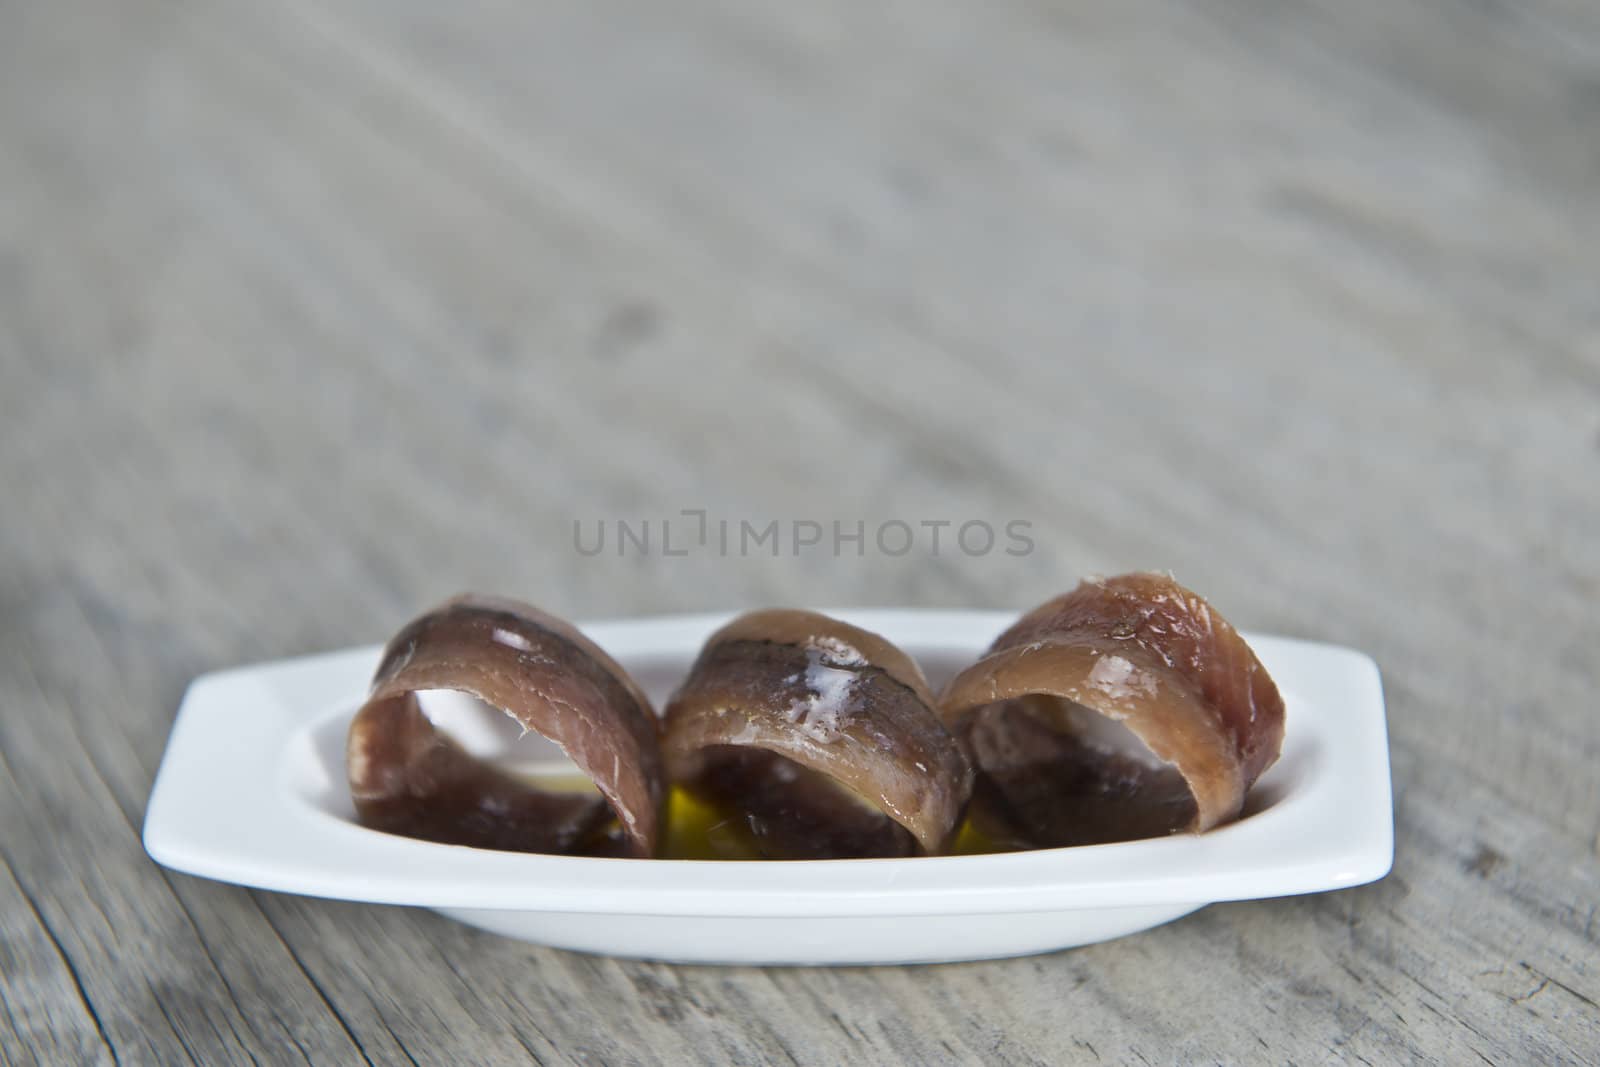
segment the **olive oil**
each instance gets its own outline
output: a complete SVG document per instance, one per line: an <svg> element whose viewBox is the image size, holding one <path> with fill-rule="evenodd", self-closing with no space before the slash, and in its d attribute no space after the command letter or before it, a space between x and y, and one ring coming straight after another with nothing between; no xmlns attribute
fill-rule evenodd
<svg viewBox="0 0 1600 1067"><path fill-rule="evenodd" d="M764 859L754 837L740 813L719 810L678 785L669 789L659 859L748 861ZM1006 845L984 834L968 820L964 820L951 843L949 855L973 855L1011 851ZM574 793L594 793L597 787L587 777L576 771L523 774L529 783L549 792Z"/></svg>

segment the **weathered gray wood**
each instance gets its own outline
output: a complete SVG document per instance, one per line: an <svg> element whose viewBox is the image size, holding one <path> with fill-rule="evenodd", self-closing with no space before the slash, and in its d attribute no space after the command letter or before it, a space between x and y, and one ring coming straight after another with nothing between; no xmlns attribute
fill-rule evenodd
<svg viewBox="0 0 1600 1067"><path fill-rule="evenodd" d="M1600 1058L1600 728L1600 198L1600 16L1584 2L1215 4L851 3L177 3L69 0L7 7L0 44L0 1062L390 1062L1291 1061L1580 1061ZM379 639L417 607L460 587L515 591L575 617L779 603L1027 606L1090 571L1169 566L1246 626L1352 643L1379 656L1391 701L1399 848L1394 875L1372 887L1317 897L1219 906L1142 936L1040 959L908 970L715 970L593 959L504 942L423 913L252 893L161 872L138 847L143 807L183 684L202 669ZM1039 550L1028 556L582 558L570 544L573 519L669 517L688 506L737 519L1029 519Z"/></svg>

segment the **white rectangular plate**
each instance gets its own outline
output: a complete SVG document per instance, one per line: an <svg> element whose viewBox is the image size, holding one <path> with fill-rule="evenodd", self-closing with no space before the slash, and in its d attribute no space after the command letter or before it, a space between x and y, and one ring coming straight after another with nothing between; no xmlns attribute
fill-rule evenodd
<svg viewBox="0 0 1600 1067"><path fill-rule="evenodd" d="M1288 704L1283 756L1253 788L1243 819L1202 835L997 855L864 860L757 862L604 859L495 852L419 841L367 830L356 824L343 773L344 731L365 693L380 650L372 647L228 670L196 678L181 704L147 810L143 841L153 859L174 870L253 887L348 900L421 906L508 936L590 952L681 961L759 963L891 963L978 959L1053 950L1133 933L1215 902L1332 890L1380 879L1392 865L1393 825L1384 704L1377 665L1354 650L1279 637L1248 636ZM936 687L976 657L1015 617L1012 613L844 609L830 614L888 637L918 659ZM580 627L635 675L658 706L684 676L707 636L731 616L697 615L591 623ZM469 750L501 754L516 736L455 707L428 705L436 719L446 715Z"/></svg>

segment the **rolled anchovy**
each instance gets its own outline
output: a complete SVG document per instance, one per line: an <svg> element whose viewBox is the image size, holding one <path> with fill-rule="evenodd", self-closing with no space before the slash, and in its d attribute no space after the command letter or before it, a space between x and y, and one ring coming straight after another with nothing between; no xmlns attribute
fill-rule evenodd
<svg viewBox="0 0 1600 1067"><path fill-rule="evenodd" d="M980 770L973 805L973 819L987 834L1018 847L1046 847L1126 840L1185 830L1200 832L1239 816L1247 790L1280 753L1286 709L1275 685L1245 641L1206 601L1164 574L1136 573L1085 583L1031 611L998 638L985 656L950 682L940 700L941 715Z"/></svg>
<svg viewBox="0 0 1600 1067"><path fill-rule="evenodd" d="M969 796L972 774L968 761L933 711L933 697L919 668L908 656L880 636L813 612L773 610L744 614L712 636L666 711L663 751L672 779L742 822L761 854L771 858L834 858L938 853L946 847Z"/></svg>
<svg viewBox="0 0 1600 1067"><path fill-rule="evenodd" d="M413 620L390 641L383 654L368 699L351 724L347 742L347 773L359 820L370 828L442 842L516 851L610 853L649 858L657 851L666 789L654 712L645 694L614 660L570 625L518 600L472 595L455 598ZM428 722L417 703L416 692L436 689L464 691L501 710L521 726L559 745L599 790L599 797L544 791L472 756Z"/></svg>

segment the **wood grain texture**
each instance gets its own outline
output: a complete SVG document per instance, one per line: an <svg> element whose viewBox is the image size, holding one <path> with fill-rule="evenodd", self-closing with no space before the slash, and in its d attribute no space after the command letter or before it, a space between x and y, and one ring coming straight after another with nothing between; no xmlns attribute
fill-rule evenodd
<svg viewBox="0 0 1600 1067"><path fill-rule="evenodd" d="M1265 3L681 3L63 0L6 7L0 70L0 1062L375 1063L1589 1061L1600 1059L1600 726L1600 14L1580 0ZM1169 567L1245 626L1349 643L1374 653L1386 671L1397 794L1396 871L1373 887L1306 898L1216 906L1144 935L1049 957L922 969L715 969L593 959L501 941L425 913L260 894L163 872L139 848L143 807L183 685L204 669L378 640L419 607L464 587L521 594L572 618L783 603L1026 607L1093 571ZM736 519L1032 521L1031 555L578 556L572 521L673 516L686 507Z"/></svg>

